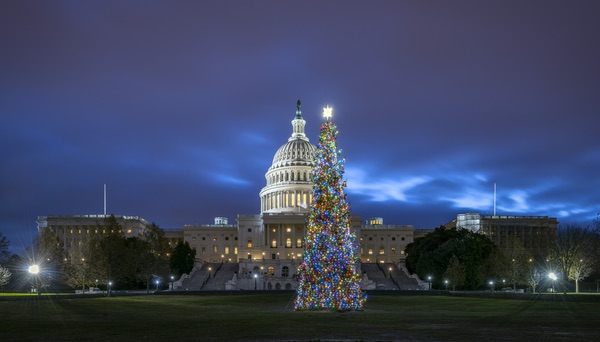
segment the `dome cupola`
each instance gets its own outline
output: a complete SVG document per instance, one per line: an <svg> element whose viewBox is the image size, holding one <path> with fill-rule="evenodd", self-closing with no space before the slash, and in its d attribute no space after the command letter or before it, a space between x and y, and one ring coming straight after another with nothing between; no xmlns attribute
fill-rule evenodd
<svg viewBox="0 0 600 342"><path fill-rule="evenodd" d="M274 155L273 161L265 176L267 185L260 191L261 213L278 213L293 212L306 213L312 197L312 173L316 163L315 157L317 148L310 142L304 131L306 122L302 116L300 99L296 105L296 114L292 122L292 134L286 143L281 146Z"/></svg>

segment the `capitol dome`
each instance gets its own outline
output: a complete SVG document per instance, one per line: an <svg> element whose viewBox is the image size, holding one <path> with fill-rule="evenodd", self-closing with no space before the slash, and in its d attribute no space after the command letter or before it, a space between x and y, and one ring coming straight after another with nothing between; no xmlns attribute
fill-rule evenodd
<svg viewBox="0 0 600 342"><path fill-rule="evenodd" d="M306 123L301 114L301 103L298 99L296 115L292 122L292 134L288 141L279 148L274 156L272 164L265 175L267 185L260 191L261 213L306 213L312 199L312 173L316 163L315 157L317 149L309 140L304 133L304 128Z"/></svg>

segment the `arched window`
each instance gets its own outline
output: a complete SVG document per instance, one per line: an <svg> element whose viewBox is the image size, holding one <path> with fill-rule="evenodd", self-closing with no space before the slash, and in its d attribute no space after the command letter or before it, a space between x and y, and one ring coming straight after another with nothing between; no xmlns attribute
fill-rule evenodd
<svg viewBox="0 0 600 342"><path fill-rule="evenodd" d="M252 240L248 240L247 244L247 248L252 248Z"/></svg>
<svg viewBox="0 0 600 342"><path fill-rule="evenodd" d="M300 238L298 238L296 243L296 247L299 248L303 247L302 246L302 239Z"/></svg>
<svg viewBox="0 0 600 342"><path fill-rule="evenodd" d="M281 276L284 277L288 277L289 275L289 270L288 266L284 266L282 267Z"/></svg>
<svg viewBox="0 0 600 342"><path fill-rule="evenodd" d="M218 247L217 245L213 245L213 254L217 254L218 252Z"/></svg>
<svg viewBox="0 0 600 342"><path fill-rule="evenodd" d="M292 242L291 238L287 238L286 241L286 248L291 248L292 246Z"/></svg>
<svg viewBox="0 0 600 342"><path fill-rule="evenodd" d="M392 247L391 252L394 256L396 253L396 248L394 247Z"/></svg>
<svg viewBox="0 0 600 342"><path fill-rule="evenodd" d="M273 239L271 243L271 248L276 248L277 246L277 240L275 239Z"/></svg>
<svg viewBox="0 0 600 342"><path fill-rule="evenodd" d="M270 276L274 276L275 270L273 266L269 266L267 270L267 275Z"/></svg>
<svg viewBox="0 0 600 342"><path fill-rule="evenodd" d="M371 255L373 254L373 252L372 248L369 248L368 250L368 254Z"/></svg>
<svg viewBox="0 0 600 342"><path fill-rule="evenodd" d="M383 245L382 247L381 245L379 253L380 255L384 255L385 254L385 250Z"/></svg>

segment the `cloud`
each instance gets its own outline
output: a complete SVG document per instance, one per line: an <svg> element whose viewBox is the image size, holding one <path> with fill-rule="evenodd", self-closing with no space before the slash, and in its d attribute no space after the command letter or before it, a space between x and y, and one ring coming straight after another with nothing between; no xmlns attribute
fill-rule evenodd
<svg viewBox="0 0 600 342"><path fill-rule="evenodd" d="M406 202L410 200L410 196L406 193L420 185L427 183L430 180L426 177L407 177L400 180L386 179L388 178L370 179L365 171L355 168L346 169L348 189L349 193L364 195L371 201L379 202L386 201L395 201Z"/></svg>

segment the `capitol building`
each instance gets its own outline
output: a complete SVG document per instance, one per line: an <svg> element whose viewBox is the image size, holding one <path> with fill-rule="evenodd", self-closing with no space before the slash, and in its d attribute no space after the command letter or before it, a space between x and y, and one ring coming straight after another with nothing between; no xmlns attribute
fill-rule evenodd
<svg viewBox="0 0 600 342"><path fill-rule="evenodd" d="M181 228L165 230L165 235L173 248L179 241L186 241L197 252L194 270L174 284L174 289L193 290L229 290L296 289L296 270L301 262L307 217L312 199L313 178L312 173L316 163L315 157L317 148L305 134L306 122L302 116L301 104L298 100L291 124L291 135L275 152L272 163L265 174L265 185L258 194L260 199L260 214L238 214L235 223L231 223L227 217L216 217L213 224L187 225ZM395 277L405 275L403 270L405 248L417 236L427 234L430 230L415 230L412 225L383 225L383 218L373 218L363 222L360 216L354 214L351 218L351 230L355 232L360 245L359 256L363 273L363 288L384 287L401 288L401 281ZM56 233L66 253L80 247L85 235L94 233L107 234L112 232L98 230L107 215L51 215L38 217L38 230L50 228ZM126 237L139 236L149 222L138 216L115 215ZM408 287L418 288L416 281L409 281ZM382 279L376 283L377 277Z"/></svg>

